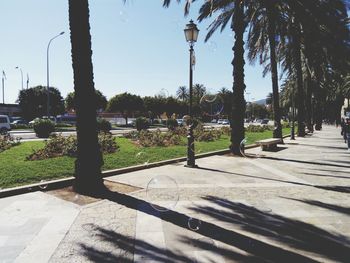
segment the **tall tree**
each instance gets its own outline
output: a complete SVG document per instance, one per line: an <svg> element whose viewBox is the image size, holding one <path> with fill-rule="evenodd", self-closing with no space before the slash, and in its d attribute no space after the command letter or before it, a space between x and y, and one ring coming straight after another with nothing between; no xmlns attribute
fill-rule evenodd
<svg viewBox="0 0 350 263"><path fill-rule="evenodd" d="M271 72L273 104L275 127L273 134L274 138L282 138L282 133L281 118L279 102L279 92L278 77L276 48L283 30L281 21L283 14L283 6L280 0L259 0L255 1L249 1L248 6L248 15L250 23L250 28L248 38L248 46L249 50L248 57L251 61L255 61L259 55L261 64L265 63L268 58L270 63L264 70L264 76L268 70Z"/></svg>
<svg viewBox="0 0 350 263"><path fill-rule="evenodd" d="M103 164L103 160L98 141L96 113L96 108L90 106L95 104L95 91L93 77L93 72L91 42L89 19L89 11L88 0L69 0L69 19L71 44L72 62L74 81L74 88L76 96L77 134L77 158L75 164L75 175L74 190L79 193L94 194L104 191L105 188L101 174L101 167Z"/></svg>
<svg viewBox="0 0 350 263"><path fill-rule="evenodd" d="M180 86L177 91L176 94L177 98L181 99L182 101L186 101L189 97L189 92L186 86Z"/></svg>
<svg viewBox="0 0 350 263"><path fill-rule="evenodd" d="M209 30L205 40L207 41L218 28L224 29L229 22L231 29L234 33L233 59L231 63L233 67L233 85L231 122L231 142L230 149L232 154L237 155L241 155L240 150L240 144L244 137L244 120L246 104L244 97L245 84L244 81L244 67L245 63L244 56L244 33L247 25L247 21L245 21L245 1L239 0L234 0L230 1L206 1L199 10L199 22L209 18L215 13L219 14L214 21L209 26Z"/></svg>
<svg viewBox="0 0 350 263"><path fill-rule="evenodd" d="M108 103L107 107L107 111L110 112L118 112L122 113L122 114L125 119L127 125L128 123L128 117L129 117L137 112L141 112L144 108L144 103L141 97L137 95L135 95L125 92L126 93L119 94L111 98Z"/></svg>
<svg viewBox="0 0 350 263"><path fill-rule="evenodd" d="M95 100L96 110L105 110L107 105L107 99L99 90L95 90L95 95L96 93ZM72 92L68 93L65 99L65 107L67 111L71 110L75 110L75 92Z"/></svg>
<svg viewBox="0 0 350 263"><path fill-rule="evenodd" d="M41 117L47 115L47 88L43 86L37 86L28 89L24 89L20 91L17 101L19 103L22 113L22 117L29 121L37 117ZM60 92L57 88L49 87L50 105L50 110L51 114L55 116L64 112L64 106L63 99Z"/></svg>

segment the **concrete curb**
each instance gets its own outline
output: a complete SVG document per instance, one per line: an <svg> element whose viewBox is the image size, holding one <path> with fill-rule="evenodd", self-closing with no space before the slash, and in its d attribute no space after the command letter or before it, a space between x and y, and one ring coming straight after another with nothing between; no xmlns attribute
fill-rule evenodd
<svg viewBox="0 0 350 263"><path fill-rule="evenodd" d="M74 181L74 177L65 178L49 181L22 186L0 190L0 198L8 197L16 195L23 194L36 191L45 191L57 189L65 187L72 186ZM147 164L127 167L116 169L103 171L102 174L103 178L105 178L121 174L137 171L145 169L152 168L175 163L183 162L188 159L185 157L181 157ZM196 155L196 159L203 158L215 155L222 155L230 153L230 149L224 149L226 150L221 150L204 153ZM257 144L248 145L245 149L250 149L255 148L260 146ZM282 137L284 139L291 136L287 135Z"/></svg>

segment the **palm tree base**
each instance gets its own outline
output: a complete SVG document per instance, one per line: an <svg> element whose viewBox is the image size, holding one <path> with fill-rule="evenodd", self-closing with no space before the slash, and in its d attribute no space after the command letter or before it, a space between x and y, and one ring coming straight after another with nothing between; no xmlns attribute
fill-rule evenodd
<svg viewBox="0 0 350 263"><path fill-rule="evenodd" d="M75 179L73 186L73 190L77 193L85 195L92 196L97 197L95 196L100 196L103 194L104 194L110 190L104 185L103 180L103 179L96 181L95 181L79 180Z"/></svg>

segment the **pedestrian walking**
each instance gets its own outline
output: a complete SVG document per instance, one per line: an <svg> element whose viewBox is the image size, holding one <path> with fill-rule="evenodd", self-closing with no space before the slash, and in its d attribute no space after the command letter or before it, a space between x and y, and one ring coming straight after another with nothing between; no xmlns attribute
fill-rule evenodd
<svg viewBox="0 0 350 263"><path fill-rule="evenodd" d="M345 127L345 131L347 139L348 152L349 151L350 153L350 118L347 118L346 121Z"/></svg>

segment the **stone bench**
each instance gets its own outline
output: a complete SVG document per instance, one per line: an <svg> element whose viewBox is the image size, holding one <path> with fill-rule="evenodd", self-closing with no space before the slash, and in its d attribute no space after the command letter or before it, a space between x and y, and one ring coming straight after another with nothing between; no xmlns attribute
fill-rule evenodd
<svg viewBox="0 0 350 263"><path fill-rule="evenodd" d="M270 138L272 139L267 139L256 141L257 144L260 145L263 151L269 151L277 149L277 144L281 143L282 141L281 139L277 138Z"/></svg>

